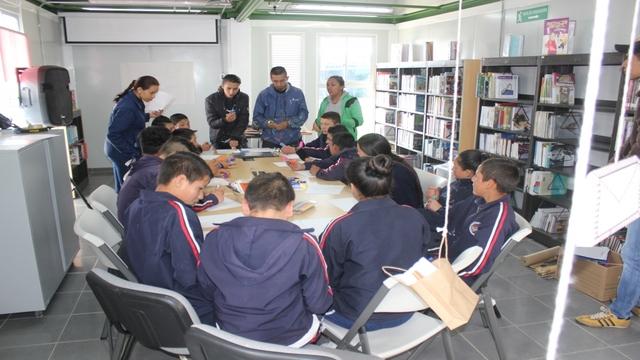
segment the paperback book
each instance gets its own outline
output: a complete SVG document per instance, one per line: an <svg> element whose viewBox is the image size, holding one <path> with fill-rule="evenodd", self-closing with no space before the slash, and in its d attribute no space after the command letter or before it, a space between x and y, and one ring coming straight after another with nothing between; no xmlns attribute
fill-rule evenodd
<svg viewBox="0 0 640 360"><path fill-rule="evenodd" d="M543 47L542 52L543 55L548 55L569 54L569 35L570 19L568 18L563 18L549 19L544 21Z"/></svg>

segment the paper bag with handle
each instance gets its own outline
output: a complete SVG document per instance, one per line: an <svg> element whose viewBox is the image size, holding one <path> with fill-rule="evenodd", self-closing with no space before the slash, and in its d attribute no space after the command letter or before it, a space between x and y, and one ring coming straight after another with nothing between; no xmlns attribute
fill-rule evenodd
<svg viewBox="0 0 640 360"><path fill-rule="evenodd" d="M451 265L447 258L448 249L446 235L442 241L439 253L439 258L431 262L422 258L403 274L397 277L400 282L409 287L436 313L449 329L453 330L467 323L470 319L478 303L479 297L453 270ZM389 275L389 270L394 268L386 267L382 270ZM443 246L445 250L445 256L441 257Z"/></svg>

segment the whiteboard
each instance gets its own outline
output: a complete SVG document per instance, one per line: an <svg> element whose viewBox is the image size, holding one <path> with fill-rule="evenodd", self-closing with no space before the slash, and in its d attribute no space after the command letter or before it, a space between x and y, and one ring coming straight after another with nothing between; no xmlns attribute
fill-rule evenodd
<svg viewBox="0 0 640 360"><path fill-rule="evenodd" d="M159 81L161 90L172 95L174 99L168 109L164 110L170 111L171 105L193 105L195 102L195 92L194 69L193 62L132 62L120 64L121 86L122 89L126 88L133 80L145 75L150 75L154 77Z"/></svg>
<svg viewBox="0 0 640 360"><path fill-rule="evenodd" d="M98 14L82 13L75 14L65 13L63 17L63 23L65 42L78 44L87 43L121 44L125 43L138 44L218 44L217 27L218 16L209 15L179 14L132 14L102 13Z"/></svg>

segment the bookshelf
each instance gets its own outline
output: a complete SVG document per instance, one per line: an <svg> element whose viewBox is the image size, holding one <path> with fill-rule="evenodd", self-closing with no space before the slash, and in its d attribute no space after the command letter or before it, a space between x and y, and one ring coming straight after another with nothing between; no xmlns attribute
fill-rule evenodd
<svg viewBox="0 0 640 360"><path fill-rule="evenodd" d="M388 139L395 152L411 159L415 167L424 168L447 161L449 144L451 137L451 122L457 121L454 145L458 151L475 147L477 100L475 93L476 76L480 69L480 60L463 60L461 64L461 78L458 99L458 114L452 113L455 61L442 61L387 63L377 64L376 75L376 98L375 131Z"/></svg>
<svg viewBox="0 0 640 360"><path fill-rule="evenodd" d="M80 190L83 190L88 184L88 167L87 160L88 156L87 149L87 145L84 139L84 136L81 111L77 109L73 111L73 119L70 125L57 127L53 128L63 134L68 151L69 173L70 178L77 184Z"/></svg>
<svg viewBox="0 0 640 360"><path fill-rule="evenodd" d="M524 79L525 86L519 85L517 99L502 99L491 97L481 97L478 113L478 127L477 148L495 156L510 158L521 167L523 177L514 197L519 199L513 207L533 224L533 231L530 237L547 246L563 244L566 233L566 223L571 203L575 156L585 99L579 97L586 85L586 73L589 63L589 54L487 58L482 60L482 72L519 74L519 81ZM599 99L596 104L597 121L606 120L610 127L593 134L591 147L591 169L604 165L615 152L615 137L618 126L618 117L623 108L622 92L624 77L618 69L624 57L617 53L604 53L602 64L608 75L614 74L620 79L614 99ZM533 195L526 191L524 175L528 169L551 172L555 182L557 176L566 187L566 193L561 195ZM513 124L501 122L490 112L499 113L502 105L512 107L512 112L504 116L512 114L515 109L523 108L529 119L528 129L514 128ZM562 84L554 82L562 76L568 74L575 79L573 86L562 89ZM550 94L549 79L554 79L552 89L560 93ZM541 216L555 211L554 219ZM584 76L578 77L576 72Z"/></svg>

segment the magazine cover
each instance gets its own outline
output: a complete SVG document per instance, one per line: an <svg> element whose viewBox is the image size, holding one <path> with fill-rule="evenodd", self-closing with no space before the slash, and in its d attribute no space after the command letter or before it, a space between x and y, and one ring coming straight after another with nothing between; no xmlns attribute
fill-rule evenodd
<svg viewBox="0 0 640 360"><path fill-rule="evenodd" d="M568 54L569 40L569 28L570 22L569 18L557 18L544 21L544 26L543 47L542 51L543 55Z"/></svg>

